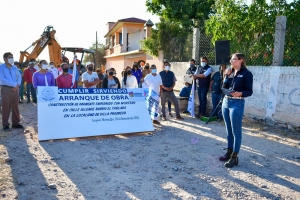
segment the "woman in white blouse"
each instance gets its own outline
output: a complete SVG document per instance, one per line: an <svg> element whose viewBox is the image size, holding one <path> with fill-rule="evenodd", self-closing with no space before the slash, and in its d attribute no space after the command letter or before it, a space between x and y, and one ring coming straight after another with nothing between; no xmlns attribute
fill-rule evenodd
<svg viewBox="0 0 300 200"><path fill-rule="evenodd" d="M132 76L132 72L130 68L128 69L127 67L122 81L122 88L138 88L138 85L136 77L133 74Z"/></svg>

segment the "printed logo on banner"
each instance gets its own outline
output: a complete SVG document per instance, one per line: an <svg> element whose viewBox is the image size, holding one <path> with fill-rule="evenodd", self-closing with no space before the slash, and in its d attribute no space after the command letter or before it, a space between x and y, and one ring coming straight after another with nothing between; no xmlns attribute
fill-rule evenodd
<svg viewBox="0 0 300 200"><path fill-rule="evenodd" d="M43 89L39 90L42 92L38 92L41 97L40 96L40 100L48 102L55 101L59 100L58 99L58 92L57 87L43 87Z"/></svg>
<svg viewBox="0 0 300 200"><path fill-rule="evenodd" d="M142 97L146 96L144 91L144 95L143 93L138 93L130 92L128 93L130 97Z"/></svg>
<svg viewBox="0 0 300 200"><path fill-rule="evenodd" d="M53 90L49 88L47 88L43 90L42 93L42 99L44 99L46 101L51 101L55 99L55 94Z"/></svg>

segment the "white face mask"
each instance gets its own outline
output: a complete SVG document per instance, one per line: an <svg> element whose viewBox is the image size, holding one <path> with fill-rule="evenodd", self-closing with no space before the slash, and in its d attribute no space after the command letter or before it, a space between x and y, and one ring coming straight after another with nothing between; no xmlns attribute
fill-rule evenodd
<svg viewBox="0 0 300 200"><path fill-rule="evenodd" d="M165 70L168 71L170 70L170 66L165 66Z"/></svg>
<svg viewBox="0 0 300 200"><path fill-rule="evenodd" d="M44 70L46 70L48 68L48 64L42 64L42 67L40 67Z"/></svg>
<svg viewBox="0 0 300 200"><path fill-rule="evenodd" d="M51 68L54 68L54 65L50 65Z"/></svg>
<svg viewBox="0 0 300 200"><path fill-rule="evenodd" d="M206 66L206 62L201 62L201 66L204 67Z"/></svg>
<svg viewBox="0 0 300 200"><path fill-rule="evenodd" d="M8 58L8 63L12 65L14 62L14 58Z"/></svg>

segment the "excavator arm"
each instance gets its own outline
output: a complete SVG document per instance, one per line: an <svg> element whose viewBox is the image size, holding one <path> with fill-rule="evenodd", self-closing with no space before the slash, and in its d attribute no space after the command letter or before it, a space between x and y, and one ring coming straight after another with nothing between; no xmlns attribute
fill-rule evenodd
<svg viewBox="0 0 300 200"><path fill-rule="evenodd" d="M54 64L57 68L60 65L61 61L61 47L57 41L56 42L55 35L56 31L55 30L54 31L52 26L47 26L39 39L32 43L32 45L25 50L20 52L20 56L19 61L23 66L27 66L30 59L36 59L41 53L45 48L47 46L48 46L49 54L50 61L54 62ZM31 53L26 52L31 46L35 46L34 47Z"/></svg>

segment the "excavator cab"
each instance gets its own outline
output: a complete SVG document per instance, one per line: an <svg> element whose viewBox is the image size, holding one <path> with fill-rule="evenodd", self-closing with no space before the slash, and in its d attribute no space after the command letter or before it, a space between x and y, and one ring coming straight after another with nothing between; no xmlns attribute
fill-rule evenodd
<svg viewBox="0 0 300 200"><path fill-rule="evenodd" d="M95 65L96 65L95 61L94 50L82 48L63 47L62 47L61 49L62 51L62 61L65 62L69 63L69 61L65 54L67 53L65 52L72 52L74 55L81 54L81 58L79 60L78 56L76 61L75 61L77 66L79 66L79 70L83 72L87 71L86 70L85 66L82 63L83 59L85 54L90 54ZM75 62L74 61L74 60L70 62L71 63Z"/></svg>

